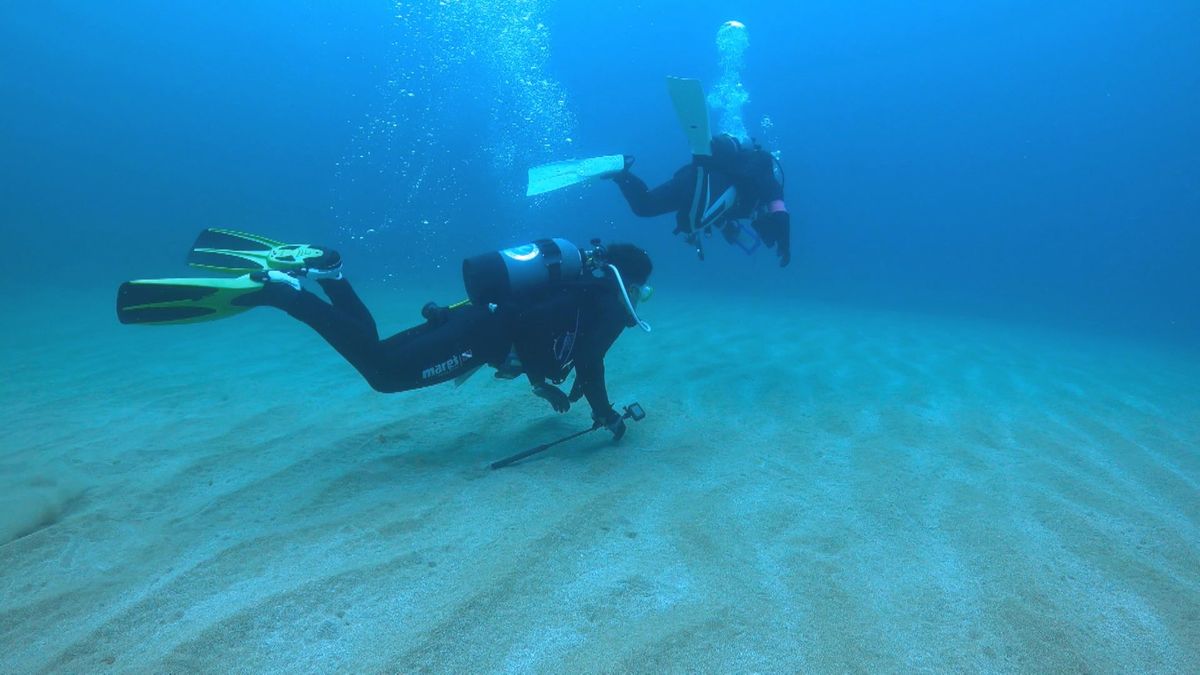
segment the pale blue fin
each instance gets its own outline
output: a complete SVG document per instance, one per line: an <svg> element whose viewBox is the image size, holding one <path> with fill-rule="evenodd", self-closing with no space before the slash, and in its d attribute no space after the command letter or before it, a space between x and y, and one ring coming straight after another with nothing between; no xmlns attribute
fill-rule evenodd
<svg viewBox="0 0 1200 675"><path fill-rule="evenodd" d="M624 168L624 155L611 155L578 160L561 161L530 168L528 174L527 197L542 194L598 178L607 176L620 171Z"/></svg>
<svg viewBox="0 0 1200 675"><path fill-rule="evenodd" d="M686 136L693 155L707 156L711 154L711 136L707 103L703 88L699 80L686 78L667 77L667 88L678 117Z"/></svg>

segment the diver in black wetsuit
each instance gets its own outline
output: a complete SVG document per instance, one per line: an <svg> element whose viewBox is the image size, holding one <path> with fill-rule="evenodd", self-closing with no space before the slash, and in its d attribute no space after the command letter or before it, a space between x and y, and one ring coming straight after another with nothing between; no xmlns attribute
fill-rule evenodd
<svg viewBox="0 0 1200 675"><path fill-rule="evenodd" d="M306 277L316 280L332 302L328 303L302 288L294 277L277 271L260 273L264 290L246 297L246 304L276 306L311 327L360 372L373 389L387 393L417 389L468 376L485 364L497 368L496 376L507 379L525 374L537 395L549 402L556 412L567 412L571 403L585 397L591 407L594 429L604 425L618 440L625 432L625 422L609 401L605 382L604 355L626 327L642 325L633 309L653 268L647 252L631 244L614 244L584 252L593 258L590 270L579 263L580 251L563 240L545 240L529 245L466 260L464 274L472 301L449 307L425 306L426 323L381 340L373 317L341 273L341 260L334 251L321 268L309 267ZM564 382L573 368L576 376L569 395L554 385ZM521 276L531 269L549 283L524 283ZM568 260L575 253L574 268Z"/></svg>
<svg viewBox="0 0 1200 675"><path fill-rule="evenodd" d="M703 250L700 234L710 234L714 227L730 242L752 253L759 239L768 247L775 247L782 268L790 263L790 217L783 200L783 184L775 177L775 159L761 147L744 148L738 138L724 134L712 138L712 156L695 155L691 163L679 169L669 181L652 189L630 171L634 158L626 156L624 169L611 175L636 215L648 217L676 212L676 234L682 233L703 260ZM752 232L745 230L739 221L750 217Z"/></svg>

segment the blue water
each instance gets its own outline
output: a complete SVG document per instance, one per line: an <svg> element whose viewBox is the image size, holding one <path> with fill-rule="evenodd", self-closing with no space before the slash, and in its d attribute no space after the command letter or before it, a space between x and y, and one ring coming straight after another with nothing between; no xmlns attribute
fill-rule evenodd
<svg viewBox="0 0 1200 675"><path fill-rule="evenodd" d="M413 672L745 672L1198 672L1200 445L1200 264L1200 2L786 2L496 0L75 2L19 0L0 4L0 277L7 292L0 356L0 672ZM312 331L267 308L225 321L159 328L119 326L112 294L124 279L193 274L183 256L199 230L217 225L336 247L385 333L411 325L425 300L457 301L462 257L547 236L635 241L655 257L655 300L639 308L655 332L626 331L605 362L613 402L641 401L647 413L616 446L599 433L570 441L509 470L489 472L488 462L588 427L586 405L555 415L523 385L479 375L466 384L379 396ZM794 226L792 266L780 270L770 250L748 256L714 238L704 263L671 234L673 218L635 219L613 185L602 182L526 199L526 169L551 160L625 152L651 184L669 177L689 156L663 81L667 75L701 78L710 92L714 124L753 135L781 157ZM718 42L718 28L731 19L749 27Z"/></svg>
<svg viewBox="0 0 1200 675"><path fill-rule="evenodd" d="M0 12L0 156L0 224L11 252L2 272L16 279L44 274L50 260L60 283L89 284L178 272L179 252L200 228L219 224L339 245L362 276L454 275L461 256L548 233L636 240L652 249L663 281L721 284L745 293L789 293L850 303L1029 319L1188 341L1200 335L1197 255L1200 251L1200 70L1200 5L1191 2L1005 3L780 3L776 2L450 3L163 3L129 0L119 6L54 2L8 4ZM662 85L665 74L718 80L716 26L735 17L750 26L745 64L746 127L780 153L787 171L787 201L796 221L796 262L780 273L765 253L746 261L728 249L703 266L669 236L670 219L634 220L611 186L600 185L530 201L522 195L525 168L547 160L616 152L634 154L647 181L663 180L688 157Z"/></svg>

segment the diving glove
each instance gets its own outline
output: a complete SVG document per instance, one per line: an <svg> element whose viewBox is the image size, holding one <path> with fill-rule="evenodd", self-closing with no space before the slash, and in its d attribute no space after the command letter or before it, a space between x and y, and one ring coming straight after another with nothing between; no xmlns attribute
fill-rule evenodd
<svg viewBox="0 0 1200 675"><path fill-rule="evenodd" d="M767 247L776 247L776 252L780 259L780 267L786 267L790 262L790 216L787 211L772 211L764 214L754 220L751 225Z"/></svg>
<svg viewBox="0 0 1200 675"><path fill-rule="evenodd" d="M600 414L593 414L593 429L606 428L612 433L614 442L618 441L622 438L626 431L626 425L623 416L618 413L610 407L606 413Z"/></svg>

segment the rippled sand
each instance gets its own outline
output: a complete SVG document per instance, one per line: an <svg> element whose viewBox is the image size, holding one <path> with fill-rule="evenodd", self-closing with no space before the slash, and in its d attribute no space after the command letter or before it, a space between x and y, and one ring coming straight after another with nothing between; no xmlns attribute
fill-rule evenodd
<svg viewBox="0 0 1200 675"><path fill-rule="evenodd" d="M108 294L57 298L58 308L13 308L21 330L3 335L5 384L0 395L0 672L483 671L1008 671L1197 672L1200 661L1200 358L1141 346L976 322L751 301L682 298L663 293L646 309L654 334L627 333L608 360L614 401L641 400L649 414L617 448L592 435L510 469L489 472L487 462L588 425L586 411L556 416L524 386L479 375L466 385L390 396L375 394L312 333L270 309L207 326L148 328L117 326ZM366 295L386 326L403 328L427 297L392 298L375 291Z"/></svg>

